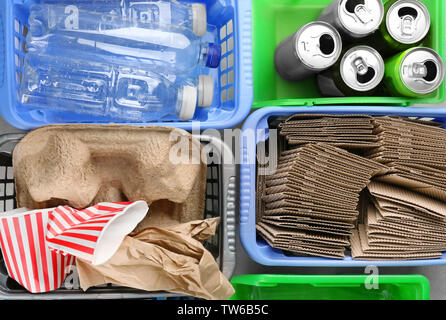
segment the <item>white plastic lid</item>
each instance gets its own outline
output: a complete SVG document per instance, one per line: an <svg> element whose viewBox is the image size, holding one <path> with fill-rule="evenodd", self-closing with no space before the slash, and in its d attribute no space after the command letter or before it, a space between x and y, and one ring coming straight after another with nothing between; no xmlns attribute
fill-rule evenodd
<svg viewBox="0 0 446 320"><path fill-rule="evenodd" d="M214 96L214 82L212 77L208 75L201 75L199 76L198 87L198 106L201 107L207 107L211 106Z"/></svg>
<svg viewBox="0 0 446 320"><path fill-rule="evenodd" d="M196 109L197 101L197 88L193 86L183 86L182 91L183 92L182 97L182 104L181 109L179 114L179 118L182 120L190 120L194 115Z"/></svg>
<svg viewBox="0 0 446 320"><path fill-rule="evenodd" d="M207 12L206 7L204 4L198 3L194 3L196 4L192 4L193 24L193 31L196 35L200 37L205 35L207 31Z"/></svg>

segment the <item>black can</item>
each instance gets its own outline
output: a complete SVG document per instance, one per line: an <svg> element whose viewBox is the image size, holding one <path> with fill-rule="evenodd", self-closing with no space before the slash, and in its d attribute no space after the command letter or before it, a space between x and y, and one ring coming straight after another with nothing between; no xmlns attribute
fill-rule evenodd
<svg viewBox="0 0 446 320"><path fill-rule="evenodd" d="M384 61L380 54L374 48L367 46L362 45L352 47L343 54L341 60L330 69L318 75L317 80L318 86L320 91L323 96L332 97L361 96L369 96L374 94L379 90L379 86L383 79L385 71L385 66Z"/></svg>
<svg viewBox="0 0 446 320"><path fill-rule="evenodd" d="M344 41L351 42L356 42L374 33L381 25L384 15L384 8L382 0L334 0L323 10L318 18L319 21L324 21L333 25L340 33Z"/></svg>
<svg viewBox="0 0 446 320"><path fill-rule="evenodd" d="M335 64L339 58L342 51L342 40L340 35L336 29L328 23L318 21L309 23L301 27L298 31L281 42L276 49L274 59L276 69L280 76L285 79L291 81L301 81L329 68Z"/></svg>

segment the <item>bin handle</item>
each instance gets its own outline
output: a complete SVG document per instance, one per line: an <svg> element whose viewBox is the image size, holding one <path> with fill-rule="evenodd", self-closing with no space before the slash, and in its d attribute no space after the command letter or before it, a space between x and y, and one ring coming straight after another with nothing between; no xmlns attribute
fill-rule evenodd
<svg viewBox="0 0 446 320"><path fill-rule="evenodd" d="M237 201L237 190L236 167L232 149L221 140L211 136L201 135L194 135L198 140L208 142L214 146L219 152L221 156L221 162L222 169L221 178L223 182L223 186L222 207L223 211L221 217L221 233L222 237L221 244L223 250L221 250L220 264L222 273L229 279L231 278L235 268L236 258L236 223Z"/></svg>

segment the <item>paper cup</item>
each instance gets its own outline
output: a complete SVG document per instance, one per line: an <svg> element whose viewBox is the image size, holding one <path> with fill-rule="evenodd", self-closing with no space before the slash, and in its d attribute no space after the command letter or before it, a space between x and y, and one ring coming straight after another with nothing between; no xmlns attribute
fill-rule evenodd
<svg viewBox="0 0 446 320"><path fill-rule="evenodd" d="M124 237L134 230L137 225L146 215L149 207L145 201L135 201L137 202L102 203L83 210L78 210L65 206L59 206L52 211L49 218L48 231L46 239L50 248L59 253L73 255L94 265L99 265L104 263L112 257L118 249L124 239Z"/></svg>
<svg viewBox="0 0 446 320"><path fill-rule="evenodd" d="M37 210L31 211L25 208L21 208L0 214L0 242L1 248L9 276L13 278L29 291L33 293L37 293L46 292L58 289L62 284L65 278L70 271L69 266L74 265L75 258L71 255L61 255L49 249L46 237L48 220L52 209Z"/></svg>

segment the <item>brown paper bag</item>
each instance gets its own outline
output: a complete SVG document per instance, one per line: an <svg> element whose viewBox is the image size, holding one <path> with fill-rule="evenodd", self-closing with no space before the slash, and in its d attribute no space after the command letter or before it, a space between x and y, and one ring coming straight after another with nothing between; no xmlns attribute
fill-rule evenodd
<svg viewBox="0 0 446 320"><path fill-rule="evenodd" d="M79 275L81 288L86 291L90 287L108 283L150 291L158 291L163 290L208 299L227 299L235 293L229 282L220 271L218 265L210 252L206 250L201 242L209 238L214 234L220 219L215 218L202 221L196 221L165 228L149 227L131 236L127 236L116 254L105 264L98 266L93 266L79 259L76 263Z"/></svg>

